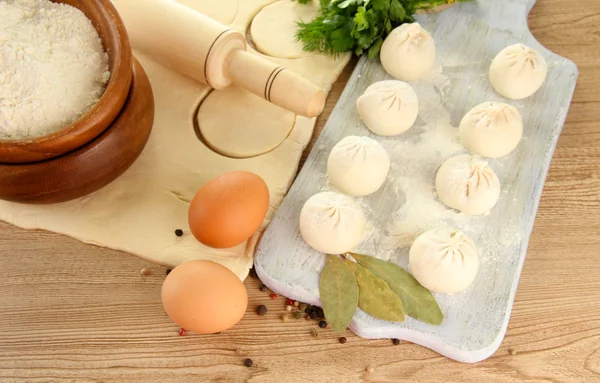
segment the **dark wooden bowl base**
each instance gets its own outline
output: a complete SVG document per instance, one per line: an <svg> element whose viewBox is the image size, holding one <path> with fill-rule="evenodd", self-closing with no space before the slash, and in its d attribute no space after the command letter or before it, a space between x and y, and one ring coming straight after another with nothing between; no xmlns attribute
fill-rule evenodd
<svg viewBox="0 0 600 383"><path fill-rule="evenodd" d="M149 79L138 61L134 59L132 80L129 94L122 110L110 127L99 136L87 144L65 155L40 162L25 164L0 164L0 199L16 202L32 204L45 204L63 202L84 196L105 186L114 180L127 170L139 156L146 144L150 134L154 118L154 100Z"/></svg>

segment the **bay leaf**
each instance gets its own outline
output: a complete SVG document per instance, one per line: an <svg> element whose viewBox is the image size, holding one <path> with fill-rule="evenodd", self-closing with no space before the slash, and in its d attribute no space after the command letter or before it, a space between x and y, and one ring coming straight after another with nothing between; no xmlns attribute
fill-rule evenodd
<svg viewBox="0 0 600 383"><path fill-rule="evenodd" d="M435 325L439 325L442 323L444 316L435 298L429 290L424 287L407 271L401 267L391 262L386 262L370 256L358 254L351 254L359 264L373 272L377 276L385 281L389 286L400 298L403 304L404 309L407 315L421 321Z"/></svg>
<svg viewBox="0 0 600 383"><path fill-rule="evenodd" d="M384 320L395 322L401 322L405 320L405 316L402 303L400 299L388 285L386 282L364 267L356 263L350 261L346 261L355 274L359 289L358 307L373 317Z"/></svg>
<svg viewBox="0 0 600 383"><path fill-rule="evenodd" d="M322 305L323 311L327 320L335 332L341 332L345 331L357 309L359 297L359 290L355 274L345 261L337 256L329 255L320 276L319 285L320 298Z"/></svg>

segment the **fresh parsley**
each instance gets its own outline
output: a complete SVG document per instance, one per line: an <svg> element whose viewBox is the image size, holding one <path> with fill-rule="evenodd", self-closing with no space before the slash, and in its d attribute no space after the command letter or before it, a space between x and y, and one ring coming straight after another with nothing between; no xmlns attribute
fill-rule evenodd
<svg viewBox="0 0 600 383"><path fill-rule="evenodd" d="M416 21L412 18L418 10L429 9L442 5L472 0L320 0L319 15L313 20L309 22L299 22L296 37L303 45L303 49L307 51L317 51L337 55L343 52L351 51L360 56L366 53L372 59L378 56L380 50L384 40L393 29L402 24ZM302 4L307 4L312 0L295 0Z"/></svg>

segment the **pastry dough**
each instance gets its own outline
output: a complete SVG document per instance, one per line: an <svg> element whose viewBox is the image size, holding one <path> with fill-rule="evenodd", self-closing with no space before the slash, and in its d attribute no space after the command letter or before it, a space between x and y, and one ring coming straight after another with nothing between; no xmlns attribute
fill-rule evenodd
<svg viewBox="0 0 600 383"><path fill-rule="evenodd" d="M497 92L508 99L517 100L526 98L537 92L543 84L546 78L548 69L547 64L543 56L537 51L522 44L514 44L502 50L494 59L490 67L489 76L491 84Z"/></svg>
<svg viewBox="0 0 600 383"><path fill-rule="evenodd" d="M299 221L300 233L307 244L317 251L327 254L342 254L353 250L362 240L366 224L366 220L361 206L352 198L342 194L331 192L323 192L314 195L305 202L301 211Z"/></svg>
<svg viewBox="0 0 600 383"><path fill-rule="evenodd" d="M295 114L269 102L239 87L230 87L220 91L215 90L210 93L200 106L197 117L198 128L206 144L219 153L233 158L248 158L269 152L281 144L291 131L295 122ZM221 113L225 110L236 111L227 113Z"/></svg>
<svg viewBox="0 0 600 383"><path fill-rule="evenodd" d="M497 158L505 156L514 150L518 145L522 137L523 129L523 123L521 115L518 109L511 105L498 102L485 102L476 106L467 113L461 121L459 128L460 139L463 144L471 153L490 158Z"/></svg>
<svg viewBox="0 0 600 383"><path fill-rule="evenodd" d="M309 4L301 4L297 2L288 0L274 3L265 7L258 13L253 22L250 30L252 41L259 52L270 56L287 59L292 58L306 57L315 54L303 50L302 45L297 43L296 34L296 25L298 21L306 22L310 21L316 17L318 13L318 6L317 2L313 1Z"/></svg>
<svg viewBox="0 0 600 383"><path fill-rule="evenodd" d="M444 228L430 230L422 234L415 240L410 249L409 254L410 269L416 279L426 288L432 291L442 293L457 293L467 288L474 280L478 272L480 262L477 248L474 242L462 232Z"/></svg>
<svg viewBox="0 0 600 383"><path fill-rule="evenodd" d="M436 48L435 43L431 35L417 23L403 24L393 30L385 40L381 47L380 58L382 65L387 73L391 76L399 80L406 81L413 81L421 79L430 73L434 67L436 55Z"/></svg>
<svg viewBox="0 0 600 383"><path fill-rule="evenodd" d="M369 130L376 134L383 136L392 136L400 134L406 131L412 127L418 117L419 109L418 97L413 88L408 84L404 82L395 80L386 80L377 82L369 86L361 96L357 99L356 106L361 119L365 124Z"/></svg>
<svg viewBox="0 0 600 383"><path fill-rule="evenodd" d="M273 151L252 158L236 159L223 156L208 148L197 136L194 126L194 118L200 102L209 94L210 88L163 66L138 52L133 51L149 76L153 89L156 107L155 120L152 133L146 147L136 162L119 178L101 190L76 200L54 205L23 205L0 200L0 219L26 229L43 229L67 235L88 243L125 251L164 265L175 266L184 261L195 259L208 259L223 264L244 280L253 262L254 250L259 236L281 202L295 176L300 158L312 135L315 120L297 116L291 132ZM269 211L261 229L247 242L230 249L214 249L203 246L189 232L187 217L189 202L200 187L215 176L233 170L248 170L260 175L268 185L271 197ZM290 60L272 59L312 80L327 91L349 60L350 55L343 55L338 60L317 55L300 59ZM254 15L273 0L246 0L238 2L226 0L225 4L240 4L230 27L245 31ZM197 0L204 10L210 9L222 15L223 1ZM219 113L237 113L231 107L222 109ZM177 228L185 231L181 238L173 233ZM289 125L284 125L281 130L289 129ZM222 129L236 129L224 125Z"/></svg>
<svg viewBox="0 0 600 383"><path fill-rule="evenodd" d="M376 141L366 136L347 136L335 145L329 155L327 165L328 175L332 185L344 193L353 196L364 196L375 192L383 185L388 175L390 168L390 159L388 154L384 148Z"/></svg>
<svg viewBox="0 0 600 383"><path fill-rule="evenodd" d="M501 190L500 182L496 174L486 161L480 158L466 154L456 156L452 157L445 161L437 172L436 181L436 190L439 198L443 203L468 215L478 215L487 213L495 206L498 201Z"/></svg>

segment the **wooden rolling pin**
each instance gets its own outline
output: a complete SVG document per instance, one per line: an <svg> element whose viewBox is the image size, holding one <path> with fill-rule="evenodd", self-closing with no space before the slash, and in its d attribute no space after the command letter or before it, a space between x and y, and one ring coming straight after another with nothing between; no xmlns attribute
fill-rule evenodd
<svg viewBox="0 0 600 383"><path fill-rule="evenodd" d="M112 0L124 22L133 47L143 52L162 64L203 83L215 89L223 89L234 83L277 105L301 115L311 117L319 115L323 109L325 102L325 94L314 84L299 75L272 62L246 51L247 47L245 36L241 33L231 29L206 16L172 0Z"/></svg>

